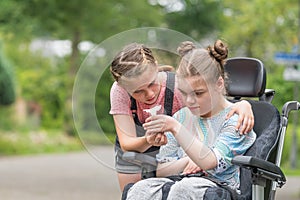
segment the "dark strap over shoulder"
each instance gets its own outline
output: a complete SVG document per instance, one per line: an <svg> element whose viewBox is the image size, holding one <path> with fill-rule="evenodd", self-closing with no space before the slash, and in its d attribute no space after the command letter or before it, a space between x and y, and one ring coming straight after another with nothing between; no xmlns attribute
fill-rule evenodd
<svg viewBox="0 0 300 200"><path fill-rule="evenodd" d="M167 78L166 87L164 103L164 110L166 115L172 116L173 102L174 93L175 81L175 73L173 72L167 72Z"/></svg>
<svg viewBox="0 0 300 200"><path fill-rule="evenodd" d="M134 121L136 125L141 126L142 126L141 122L139 121L137 113L137 109L136 100L131 96L130 95L131 105L131 110Z"/></svg>

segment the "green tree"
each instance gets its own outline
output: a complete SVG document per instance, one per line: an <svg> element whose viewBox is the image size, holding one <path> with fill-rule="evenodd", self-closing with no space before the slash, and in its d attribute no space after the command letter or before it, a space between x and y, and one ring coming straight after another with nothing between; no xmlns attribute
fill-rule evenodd
<svg viewBox="0 0 300 200"><path fill-rule="evenodd" d="M280 0L266 2L262 0L244 1L231 0L224 2L224 19L226 19L226 28L219 33L219 37L224 38L229 45L230 49L230 56L243 56L254 57L262 60L267 70L267 87L276 89L276 95L274 99L274 104L280 109L284 102L291 99L289 91L292 91L292 84L284 83L283 78L283 65L279 65L274 62L274 53L280 51L290 52L297 42L298 26L298 2L290 0L286 1Z"/></svg>
<svg viewBox="0 0 300 200"><path fill-rule="evenodd" d="M202 39L205 37L209 37L215 32L213 31L218 31L222 29L223 25L223 1L218 0L214 1L208 0L182 0L180 1L183 6L182 10L172 12L170 11L166 15L166 20L169 27L175 30L179 31L188 35L196 39Z"/></svg>
<svg viewBox="0 0 300 200"><path fill-rule="evenodd" d="M13 75L11 66L7 59L2 50L2 44L0 44L0 104L4 105L8 105L13 103L15 100L15 90L14 77Z"/></svg>
<svg viewBox="0 0 300 200"><path fill-rule="evenodd" d="M298 27L298 6L297 1L290 0L286 1L281 0L269 1L267 2L262 0L244 1L231 0L224 3L224 17L226 20L226 28L219 34L227 40L231 47L231 49L235 55L243 55L260 58L269 61L273 60L274 51L290 51L297 39ZM273 66L269 66L270 69Z"/></svg>
<svg viewBox="0 0 300 200"><path fill-rule="evenodd" d="M54 76L50 79L60 79L55 82L67 84L64 86L50 88L58 93L50 98L55 99L60 102L60 98L65 98L66 106L59 106L64 113L67 113L65 120L71 123L71 108L70 101L74 77L85 55L80 53L78 47L80 42L86 40L97 44L110 36L129 29L144 26L159 26L164 18L159 6L153 6L149 4L147 0L137 1L122 1L118 0L106 1L98 1L90 0L84 1L78 0L66 1L54 0L50 1L36 0L19 1L17 0L4 0L0 2L0 21L2 36L10 41L17 40L21 44L27 46L31 39L39 37L49 39L70 40L72 45L71 55L66 58L67 64L55 63L60 66L51 67L44 61L40 69L42 72L34 74L34 68L25 68L21 66L22 61L17 57L15 61L20 64L20 81L25 81L26 84L20 83L21 90L28 100L33 99L37 101L41 101L39 97L53 94L47 87L47 83L41 80L49 80L49 76ZM54 117L58 111L48 104L43 109L43 116L48 109ZM107 104L103 105L101 103L100 110L107 108ZM32 77L31 84L26 77ZM32 90L39 85L41 89ZM59 92L65 89L65 94ZM65 129L72 131L72 128ZM37 86L32 79L36 81ZM36 64L31 63L34 67ZM33 63L36 60L32 59ZM24 59L23 62L28 62Z"/></svg>
<svg viewBox="0 0 300 200"><path fill-rule="evenodd" d="M78 0L66 1L54 0L50 1L38 0L29 0L21 3L22 4L23 12L28 16L30 16L30 22L34 21L34 27L32 31L35 37L37 36L71 40L72 46L72 50L70 58L70 65L69 72L72 74L76 73L80 63L78 46L81 41L87 40L98 43L110 36L121 31L142 26L156 26L161 22L162 16L159 12L158 9L148 4L146 0L140 1L129 1L127 2L118 0L106 1L100 1L88 0L84 1ZM150 17L144 13L151 13L151 17Z"/></svg>

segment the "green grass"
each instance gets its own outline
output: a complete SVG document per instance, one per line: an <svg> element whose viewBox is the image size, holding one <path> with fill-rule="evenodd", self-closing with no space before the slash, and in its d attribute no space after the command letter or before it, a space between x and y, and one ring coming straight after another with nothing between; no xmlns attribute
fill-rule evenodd
<svg viewBox="0 0 300 200"><path fill-rule="evenodd" d="M77 137L71 137L67 135L60 131L51 131L39 130L37 131L13 132L1 132L0 137L0 155L11 155L34 154L47 153L60 152L76 151L84 149L80 141Z"/></svg>
<svg viewBox="0 0 300 200"><path fill-rule="evenodd" d="M291 169L290 164L290 159L291 149L293 137L292 138L293 132L293 128L294 128L291 122L293 121L291 120L289 124L286 132L283 150L281 162L282 169L286 176L287 175L296 176L300 176L300 134L300 129L299 125L298 127L295 132L296 132L297 136L297 158L297 169Z"/></svg>
<svg viewBox="0 0 300 200"><path fill-rule="evenodd" d="M285 176L300 176L300 169L292 169L283 167L282 170L284 172Z"/></svg>
<svg viewBox="0 0 300 200"><path fill-rule="evenodd" d="M295 169L291 168L291 166L289 160L285 160L287 161L281 165L281 168L285 175L288 176L300 176L300 159L297 160L297 165ZM300 155L298 155L298 159L299 157Z"/></svg>
<svg viewBox="0 0 300 200"><path fill-rule="evenodd" d="M35 154L76 151L83 150L85 145L109 145L114 144L115 136L114 134L102 134L94 133L90 132L82 134L78 134L75 136L70 136L59 130L21 130L17 131L0 131L0 155L14 155Z"/></svg>
<svg viewBox="0 0 300 200"><path fill-rule="evenodd" d="M109 145L114 144L115 140L115 134L107 134L91 132L83 132L85 133L80 133L79 136L80 140L85 144L96 145Z"/></svg>

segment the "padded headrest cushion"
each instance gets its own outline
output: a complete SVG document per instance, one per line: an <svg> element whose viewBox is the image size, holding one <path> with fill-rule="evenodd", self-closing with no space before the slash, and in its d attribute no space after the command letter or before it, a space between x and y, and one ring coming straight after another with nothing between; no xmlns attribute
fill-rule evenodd
<svg viewBox="0 0 300 200"><path fill-rule="evenodd" d="M237 97L260 97L264 93L266 86L266 73L263 64L260 60L254 58L242 57L237 57L228 59L224 67L229 77L229 81L227 86L227 90L228 96Z"/></svg>

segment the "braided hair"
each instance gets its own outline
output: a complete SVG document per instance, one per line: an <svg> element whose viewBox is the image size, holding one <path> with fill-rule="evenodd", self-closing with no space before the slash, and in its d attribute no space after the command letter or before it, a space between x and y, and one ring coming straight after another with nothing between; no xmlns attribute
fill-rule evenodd
<svg viewBox="0 0 300 200"><path fill-rule="evenodd" d="M137 76L144 72L147 68L148 67L157 67L156 61L153 55L151 50L142 44L135 43L131 43L123 48L123 50L118 53L113 60L110 67L110 71L114 79L118 82L122 76L130 77L135 76Z"/></svg>

